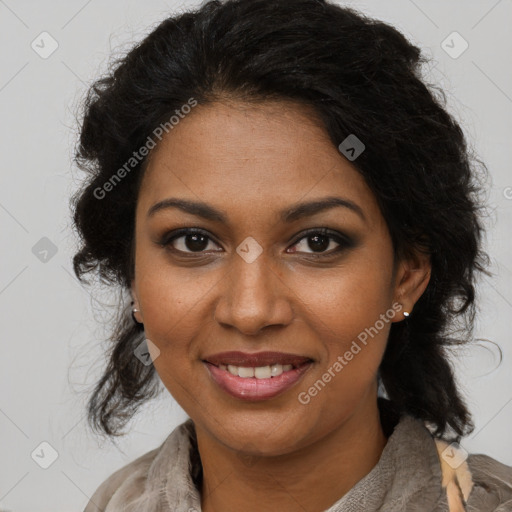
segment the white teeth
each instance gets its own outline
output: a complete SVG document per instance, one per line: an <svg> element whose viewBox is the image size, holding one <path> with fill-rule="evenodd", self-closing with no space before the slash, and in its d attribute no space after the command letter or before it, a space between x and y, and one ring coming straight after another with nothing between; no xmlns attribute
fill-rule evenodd
<svg viewBox="0 0 512 512"><path fill-rule="evenodd" d="M283 371L283 366L279 364L275 364L271 366L271 373L273 377L280 375Z"/></svg>
<svg viewBox="0 0 512 512"><path fill-rule="evenodd" d="M271 376L271 370L270 366L265 366L263 367L257 367L254 369L254 373L255 377L261 379L266 378L270 378Z"/></svg>
<svg viewBox="0 0 512 512"><path fill-rule="evenodd" d="M236 376L238 376L238 367L232 365L228 365L227 368L228 371L232 374Z"/></svg>
<svg viewBox="0 0 512 512"><path fill-rule="evenodd" d="M252 367L239 367L238 370L238 376L244 378L254 377L255 371L256 370Z"/></svg>
<svg viewBox="0 0 512 512"><path fill-rule="evenodd" d="M288 364L284 365L278 364L274 364L270 366L256 367L240 367L233 365L227 365L219 364L219 369L226 370L233 375L245 378L254 377L258 379L265 379L281 375L285 371L291 371L294 365Z"/></svg>

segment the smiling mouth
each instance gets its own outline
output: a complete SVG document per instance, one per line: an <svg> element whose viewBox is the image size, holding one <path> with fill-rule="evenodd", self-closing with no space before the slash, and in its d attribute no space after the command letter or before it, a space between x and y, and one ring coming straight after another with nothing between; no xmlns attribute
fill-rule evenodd
<svg viewBox="0 0 512 512"><path fill-rule="evenodd" d="M292 353L272 351L249 352L241 351L226 351L206 356L202 361L206 366L210 375L220 388L229 394L243 400L263 400L279 395L295 384L307 372L314 362L312 358Z"/></svg>
<svg viewBox="0 0 512 512"><path fill-rule="evenodd" d="M313 360L304 357L305 361L292 364L282 364L278 363L261 366L254 366L226 364L221 363L215 364L207 360L202 360L210 376L219 388L231 396L243 401L248 401L252 402L266 400L276 397L296 385L305 375L313 364Z"/></svg>
<svg viewBox="0 0 512 512"><path fill-rule="evenodd" d="M244 378L248 378L265 379L274 378L284 373L301 367L313 361L309 360L299 364L280 364L278 363L270 365L251 367L253 366L243 366L220 364L216 365L208 361L204 361L220 369L228 372L232 375Z"/></svg>
<svg viewBox="0 0 512 512"><path fill-rule="evenodd" d="M263 351L255 353L238 351L227 351L209 355L203 358L203 361L214 365L218 367L223 366L227 367L231 366L235 366L239 368L259 368L285 366L291 365L294 369L307 362L312 362L311 358L306 356L290 353L271 351Z"/></svg>

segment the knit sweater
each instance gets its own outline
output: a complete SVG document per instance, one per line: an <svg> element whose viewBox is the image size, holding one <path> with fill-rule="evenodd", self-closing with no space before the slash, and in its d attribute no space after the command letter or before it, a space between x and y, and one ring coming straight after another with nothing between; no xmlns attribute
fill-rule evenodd
<svg viewBox="0 0 512 512"><path fill-rule="evenodd" d="M388 440L378 462L369 473L329 508L324 512L449 512L447 492L443 479L442 465L447 466L441 455L441 448L423 422L409 415L396 416L389 405L389 401L379 398L379 407L383 429ZM100 485L85 508L84 512L200 512L202 469L193 422L190 418L173 430L160 446L148 452L115 472ZM455 479L454 487L460 495L463 506L455 506L450 502L451 510L464 510L468 512L512 512L512 467L503 464L488 456L480 454L471 454L454 474L461 483L460 487Z"/></svg>

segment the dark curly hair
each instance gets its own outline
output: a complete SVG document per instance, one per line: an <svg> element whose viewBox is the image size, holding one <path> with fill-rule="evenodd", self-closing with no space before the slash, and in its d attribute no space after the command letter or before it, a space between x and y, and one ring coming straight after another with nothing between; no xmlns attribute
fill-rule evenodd
<svg viewBox="0 0 512 512"><path fill-rule="evenodd" d="M109 72L90 87L82 104L83 118L74 161L89 177L70 202L80 246L72 261L76 275L83 283L85 274L93 273L104 283L128 292L134 272L134 224L138 190L149 157L140 159L107 194L98 194L160 125L192 98L200 105L226 99L256 102L273 100L292 101L312 107L336 148L350 134L355 134L367 147L353 164L374 193L391 234L396 258L408 255L414 249L430 253L432 270L429 284L407 320L392 324L378 379L396 410L424 420L439 438L451 428L457 440L474 430L471 416L457 387L447 348L471 341L475 314L475 282L477 270L488 275L489 256L482 250L483 178L487 178L487 168L470 150L460 126L446 110L445 92L423 80L420 66L427 61L422 52L393 27L354 10L319 0L232 0L206 2L199 9L167 18L129 52L110 63ZM133 352L144 339L143 325L134 323L127 298L113 330L108 364L88 403L88 421L94 430L116 437L143 401L156 395L159 381L153 365L143 365Z"/></svg>

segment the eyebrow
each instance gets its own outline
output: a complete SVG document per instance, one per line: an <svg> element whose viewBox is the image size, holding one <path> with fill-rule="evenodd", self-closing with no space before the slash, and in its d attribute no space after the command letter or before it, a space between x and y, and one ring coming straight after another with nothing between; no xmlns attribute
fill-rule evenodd
<svg viewBox="0 0 512 512"><path fill-rule="evenodd" d="M279 216L280 220L286 223L290 223L305 217L310 216L337 207L344 207L356 213L362 220L366 222L366 218L361 207L352 201L341 197L327 197L322 199L309 202L297 203L279 212ZM147 216L151 217L159 211L170 208L176 208L190 214L212 221L228 224L228 219L225 213L206 203L189 200L173 198L168 198L155 203L148 211Z"/></svg>

